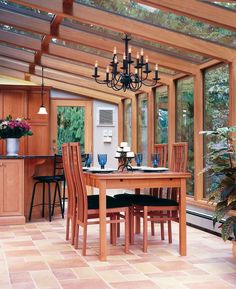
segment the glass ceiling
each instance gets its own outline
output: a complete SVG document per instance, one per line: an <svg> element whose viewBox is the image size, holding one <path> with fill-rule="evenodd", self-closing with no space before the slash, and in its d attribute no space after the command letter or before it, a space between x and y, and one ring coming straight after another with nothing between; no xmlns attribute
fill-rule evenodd
<svg viewBox="0 0 236 289"><path fill-rule="evenodd" d="M230 10L231 10L235 11L236 9L236 3L230 3L224 2L214 1L213 3L208 1L205 1L209 3L207 4L216 5L229 9Z"/></svg>
<svg viewBox="0 0 236 289"><path fill-rule="evenodd" d="M36 39L40 39L41 40L43 36L43 35L24 30L21 30L12 26L0 24L0 30L3 30L12 32L23 35L29 36Z"/></svg>
<svg viewBox="0 0 236 289"><path fill-rule="evenodd" d="M1 43L0 45L3 46L4 46L20 50L30 52L28 53L35 54L35 51L25 48L21 47L11 44L5 43Z"/></svg>
<svg viewBox="0 0 236 289"><path fill-rule="evenodd" d="M0 7L4 7L4 9L10 9L8 10L15 11L13 10L20 12L21 14L28 15L28 14L34 17L35 17L50 21L54 16L54 14L50 13L37 9L25 6L11 1L5 0L0 0Z"/></svg>
<svg viewBox="0 0 236 289"><path fill-rule="evenodd" d="M174 57L180 58L193 63L199 64L210 60L211 58L198 54L190 52L185 51L174 47L168 46L168 45L141 39L137 37L132 37L130 44L133 45L138 46L155 51L157 54L162 53L170 55ZM96 34L107 38L108 37L114 40L119 41L123 38L124 34L98 26L93 25L80 22L76 20L69 18L64 18L63 25L69 26L73 28L73 29L84 30L84 29L88 32L96 33Z"/></svg>
<svg viewBox="0 0 236 289"><path fill-rule="evenodd" d="M91 55L91 59L96 59L96 55L99 56L106 57L108 62L106 63L108 64L112 57L112 50L110 53L99 50L98 49L82 45L77 44L75 43L64 41L57 39L52 39L52 43L60 45L65 47L74 49L80 51L88 53L92 54ZM167 74L174 75L179 72L159 66L159 71Z"/></svg>
<svg viewBox="0 0 236 289"><path fill-rule="evenodd" d="M140 20L147 23L155 25L159 27L166 28L176 32L186 34L230 47L236 48L236 33L232 31L206 23L194 20L184 16L180 16L169 12L167 12L134 2L132 0L120 1L87 0L77 0L75 2L89 5L111 12L132 18Z"/></svg>

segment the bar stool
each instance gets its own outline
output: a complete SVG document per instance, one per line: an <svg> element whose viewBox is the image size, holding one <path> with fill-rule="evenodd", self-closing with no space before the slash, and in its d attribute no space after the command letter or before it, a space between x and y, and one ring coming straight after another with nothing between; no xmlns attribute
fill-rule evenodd
<svg viewBox="0 0 236 289"><path fill-rule="evenodd" d="M56 202L56 196L58 193L59 204L61 211L62 218L64 218L64 211L62 203L60 185L65 182L65 178L64 176L62 164L62 160L61 156L55 154L54 157L54 164L53 175L49 176L38 176L32 177L35 181L32 193L32 197L31 202L29 214L29 222L31 219L33 207L42 205L42 212L41 216L44 217L45 197L45 188L47 185L48 189L48 209L49 221L51 222L52 217L54 213L54 209ZM42 203L38 204L34 204L34 199L36 191L37 186L38 184L42 184L43 188L42 193ZM53 199L53 203L51 203L51 184L54 184L55 186ZM65 185L64 183L64 187L65 189ZM61 161L58 160L60 159Z"/></svg>

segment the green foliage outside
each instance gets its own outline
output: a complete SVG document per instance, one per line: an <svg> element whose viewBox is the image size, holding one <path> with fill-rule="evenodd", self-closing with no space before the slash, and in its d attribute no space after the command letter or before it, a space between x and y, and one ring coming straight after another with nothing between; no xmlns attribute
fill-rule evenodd
<svg viewBox="0 0 236 289"><path fill-rule="evenodd" d="M130 0L117 1L117 0L110 1L104 0L80 0L76 2L79 2L97 7L113 12L140 20L146 22L156 25L182 32L183 33L195 36L199 38L207 39L213 41L219 42L223 44L231 46L235 46L235 39L236 33L226 29L218 26L214 26L204 22L194 20L185 16L179 15L153 8L153 7L140 4ZM234 8L236 4L226 6L230 8Z"/></svg>
<svg viewBox="0 0 236 289"><path fill-rule="evenodd" d="M85 111L83 107L58 107L57 115L58 135L58 153L59 151L60 153L62 144L66 142L78 142L80 143L82 152L84 152L84 121Z"/></svg>
<svg viewBox="0 0 236 289"><path fill-rule="evenodd" d="M223 240L227 240L233 232L236 240L236 216L229 216L227 215L230 210L236 210L236 147L235 143L236 139L236 126L232 127L224 127L211 131L205 131L206 136L212 136L208 144L207 164L204 171L208 173L208 177L212 180L208 189L209 200L215 203L214 223L221 221L223 217L227 217L221 228Z"/></svg>
<svg viewBox="0 0 236 289"><path fill-rule="evenodd" d="M187 192L190 196L194 194L194 85L192 76L187 78L181 79L177 81L176 92L176 142L188 142L188 159L187 168L192 174L192 178L187 181Z"/></svg>
<svg viewBox="0 0 236 289"><path fill-rule="evenodd" d="M228 65L224 65L212 68L205 71L204 80L204 96L205 100L204 113L204 131L213 131L218 129L224 127L228 126L229 108L229 70ZM208 198L208 189L214 181L207 173L204 176L204 197ZM204 136L204 151L206 155L208 152L208 145L209 139ZM204 158L204 165L207 166L208 164L208 160Z"/></svg>
<svg viewBox="0 0 236 289"><path fill-rule="evenodd" d="M155 103L155 142L156 144L161 143L168 143L168 93L167 86L162 87L158 88L156 88Z"/></svg>

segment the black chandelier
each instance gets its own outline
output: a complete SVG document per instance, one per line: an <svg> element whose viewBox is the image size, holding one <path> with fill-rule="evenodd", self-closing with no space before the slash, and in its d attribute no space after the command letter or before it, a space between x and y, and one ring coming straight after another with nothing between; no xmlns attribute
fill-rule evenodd
<svg viewBox="0 0 236 289"><path fill-rule="evenodd" d="M113 58L110 64L111 72L109 66L107 66L106 73L106 79L100 81L97 79L101 76L98 73L98 63L96 60L94 70L94 75L92 75L97 83L102 84L106 84L110 88L116 91L123 90L123 91L130 90L134 92L140 89L142 85L151 87L156 85L158 80L161 80L158 77L158 65L156 64L155 70L153 78L149 78L150 73L152 72L149 67L148 58L147 55L144 62L144 56L143 49L141 49L140 55L137 51L136 63L135 67L131 66L134 62L131 55L131 47L128 43L132 39L126 34L124 39L125 45L125 51L123 55L123 64L120 71L118 71L118 63L119 65L117 54L116 47L114 47Z"/></svg>

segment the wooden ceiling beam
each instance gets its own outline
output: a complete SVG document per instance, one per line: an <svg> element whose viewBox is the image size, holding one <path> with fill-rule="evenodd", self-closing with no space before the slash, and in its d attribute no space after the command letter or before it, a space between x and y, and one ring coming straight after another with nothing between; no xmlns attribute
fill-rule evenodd
<svg viewBox="0 0 236 289"><path fill-rule="evenodd" d="M61 90L73 92L90 98L101 100L108 102L119 104L121 102L122 98L116 96L111 94L89 88L80 86L78 85L74 85L63 82L59 80L52 79L45 77L44 82L46 86L51 86L55 88L61 89ZM11 67L12 66L8 67L2 66L2 62L0 65L0 74L1 74L18 78L26 80L25 79L25 75L26 75L24 71L18 71ZM36 84L41 85L41 76L33 75L31 75L30 80Z"/></svg>
<svg viewBox="0 0 236 289"><path fill-rule="evenodd" d="M236 58L236 50L201 39L152 25L123 16L105 11L92 7L77 3L74 3L73 8L73 14L68 14L64 13L62 7L63 6L61 1L55 1L54 6L49 4L50 1L41 1L37 0L33 1L25 0L13 0L15 2L32 7L36 7L39 9L49 11L66 17L70 17L83 22L107 28L116 31L131 34L146 40L162 43L196 53L231 62Z"/></svg>
<svg viewBox="0 0 236 289"><path fill-rule="evenodd" d="M156 8L163 10L172 12L179 15L183 15L194 19L198 21L202 21L217 26L223 27L231 30L236 31L236 13L227 9L223 9L219 6L213 5L209 5L209 3L203 1L191 0L163 0L159 1L153 0L135 0L135 2L141 3Z"/></svg>
<svg viewBox="0 0 236 289"><path fill-rule="evenodd" d="M48 69L48 68L44 69L44 74L46 78L48 78L66 83L79 85L81 87L85 87L96 90L106 93L110 93L107 87L102 85L97 84L92 78L81 77L80 75L71 74L70 71L70 66L66 73L64 70L63 72L62 67L60 71L59 71L53 67ZM40 66L35 67L34 73L31 73L29 63L26 63L22 61L15 60L8 58L0 56L0 59L1 65L5 67L14 69L34 75L42 76L41 75L41 65L39 70L36 69ZM135 94L130 92L126 93L115 91L112 90L110 94L115 96L117 97L121 97L132 98Z"/></svg>
<svg viewBox="0 0 236 289"><path fill-rule="evenodd" d="M83 63L90 64L88 65L93 65L95 60L91 59L92 55L88 53L83 52L83 53L74 49L69 48L62 46L56 44L50 43L49 48L49 52L45 51L45 53L52 55L61 57L62 56L65 58L73 58L73 60L83 60ZM110 60L104 58L100 56L98 59L101 67L105 69ZM162 79L160 82L162 81L166 83L167 82L172 78L166 74L161 73L159 74ZM64 62L64 69L69 69L70 71L68 72L71 72L70 67L74 65L68 62ZM8 42L14 45L18 45L18 42L13 40L12 38L8 37ZM30 73L34 74L34 69L35 65L33 63L33 68L31 65L30 69ZM30 37L22 36L24 37L24 41L27 42L27 38L31 39ZM145 86L142 90L147 91L146 87ZM80 64L75 63L76 66ZM76 67L72 67L73 70ZM11 33L13 32L9 32L9 34ZM1 35L0 38L1 40Z"/></svg>
<svg viewBox="0 0 236 289"><path fill-rule="evenodd" d="M108 52L112 53L114 47L117 47L117 50L121 58L124 48L124 43L103 35L98 32L89 31L84 27L79 27L75 29L65 25L59 25L64 17L56 15L52 20L49 26L49 22L41 19L37 19L32 16L24 15L20 14L20 12L12 12L3 8L0 11L0 20L1 18L1 11L4 15L4 23L8 25L27 30L29 26L31 31L37 33L41 33L45 34L41 46L41 50L36 53L35 62L36 64L40 64L40 58L43 52L48 50L49 44L52 38L53 37L75 43L84 45ZM174 56L169 52L163 53L163 50L153 47L149 51L147 45L144 45L144 49L148 51L149 59L150 63L157 63L161 66L188 73L196 74L198 70L197 65L193 63L186 57L178 58ZM131 44L135 55L142 47L133 41ZM47 25L43 25L43 20ZM96 57L94 54L94 61Z"/></svg>

